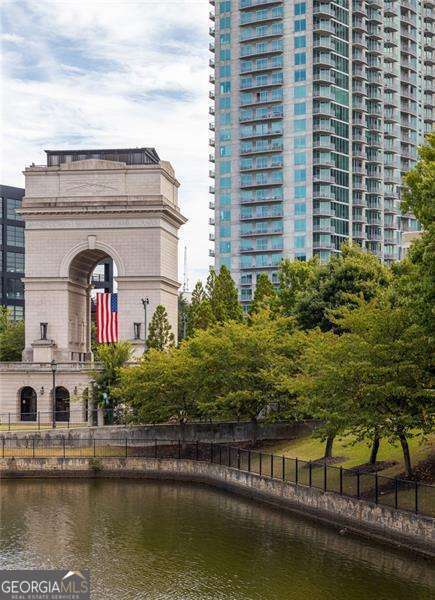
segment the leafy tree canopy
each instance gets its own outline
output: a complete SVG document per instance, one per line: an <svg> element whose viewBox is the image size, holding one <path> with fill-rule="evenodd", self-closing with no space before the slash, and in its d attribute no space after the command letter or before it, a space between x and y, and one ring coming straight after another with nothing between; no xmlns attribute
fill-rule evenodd
<svg viewBox="0 0 435 600"><path fill-rule="evenodd" d="M22 352L25 345L24 321L14 321L11 317L7 308L3 306L0 306L0 362L17 362L22 360Z"/></svg>
<svg viewBox="0 0 435 600"><path fill-rule="evenodd" d="M415 166L405 176L404 180L405 184L404 195L404 199L401 207L403 212L412 212L421 223L426 231L429 227L434 225L435 217L435 131L426 136L427 143L419 148L419 155L420 159Z"/></svg>
<svg viewBox="0 0 435 600"><path fill-rule="evenodd" d="M356 306L359 299L370 301L391 283L391 273L374 255L364 252L359 247L344 245L340 255L331 257L329 262L315 270L314 277L310 278L306 290L300 294L295 310L297 321L302 328L309 329L319 326L324 331L331 329L334 325L330 315L332 311L342 306Z"/></svg>
<svg viewBox="0 0 435 600"><path fill-rule="evenodd" d="M260 310L271 306L272 302L276 299L276 291L274 286L266 273L262 273L257 277L256 286L253 299L249 307L249 314L257 314Z"/></svg>

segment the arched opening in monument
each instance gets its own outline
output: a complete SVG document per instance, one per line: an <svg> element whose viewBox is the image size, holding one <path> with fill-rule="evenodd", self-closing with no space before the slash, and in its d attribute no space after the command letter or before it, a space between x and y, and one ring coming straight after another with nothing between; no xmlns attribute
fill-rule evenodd
<svg viewBox="0 0 435 600"><path fill-rule="evenodd" d="M79 252L70 263L69 272L69 279L71 283L69 297L69 343L72 350L70 360L87 361L91 356L93 341L95 344L96 304L97 293L111 293L115 292L114 278L117 274L117 269L113 260L105 251L95 248Z"/></svg>
<svg viewBox="0 0 435 600"><path fill-rule="evenodd" d="M26 386L21 389L20 394L20 421L36 421L37 417L37 396L36 392L31 386Z"/></svg>
<svg viewBox="0 0 435 600"><path fill-rule="evenodd" d="M65 388L61 386L56 387L55 394L55 421L70 421L70 396L69 391Z"/></svg>

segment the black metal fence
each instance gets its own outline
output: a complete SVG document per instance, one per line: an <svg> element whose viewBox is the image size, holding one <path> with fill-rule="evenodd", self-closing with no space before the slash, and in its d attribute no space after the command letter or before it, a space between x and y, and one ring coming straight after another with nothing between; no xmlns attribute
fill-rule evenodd
<svg viewBox="0 0 435 600"><path fill-rule="evenodd" d="M6 431L27 432L58 428L73 428L102 425L152 425L156 423L146 423L139 421L130 407L119 406L115 408L94 408L72 407L68 410L24 412L8 412L0 413L0 434ZM215 419L207 417L197 420L189 420L188 424L203 423L217 423L226 422L223 418ZM233 418L227 421L232 422Z"/></svg>
<svg viewBox="0 0 435 600"><path fill-rule="evenodd" d="M225 466L247 472L325 491L378 504L435 518L435 486L398 478L392 478L358 469L350 469L329 465L321 461L306 461L223 444L166 440L92 439L74 439L59 435L54 439L42 439L35 436L19 439L0 438L0 457L23 457L46 458L50 457L79 458L116 458L140 457L154 459L184 459L202 461Z"/></svg>

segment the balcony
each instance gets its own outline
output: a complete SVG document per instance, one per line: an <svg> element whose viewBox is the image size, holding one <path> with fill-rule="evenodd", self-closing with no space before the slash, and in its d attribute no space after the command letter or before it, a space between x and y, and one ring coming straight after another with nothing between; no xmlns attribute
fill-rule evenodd
<svg viewBox="0 0 435 600"><path fill-rule="evenodd" d="M208 221L208 222L210 226L215 226L215 221L214 217L210 217Z"/></svg>
<svg viewBox="0 0 435 600"><path fill-rule="evenodd" d="M274 5L278 5L282 4L284 0L240 0L239 7L240 10L248 9L250 8L262 6Z"/></svg>
<svg viewBox="0 0 435 600"><path fill-rule="evenodd" d="M257 131L242 133L244 132L240 132L240 138L241 140L258 138L269 137L281 136L283 133L283 129L279 129L279 130Z"/></svg>
<svg viewBox="0 0 435 600"><path fill-rule="evenodd" d="M274 78L270 78L265 81L261 81L255 82L253 81L248 84L242 84L241 82L240 89L242 91L247 91L256 89L261 88L261 89L270 88L283 85L283 80L282 73L280 73L281 77L276 79L274 82Z"/></svg>
<svg viewBox="0 0 435 600"><path fill-rule="evenodd" d="M260 147L254 146L251 148L241 148L240 153L241 156L250 155L261 154L275 152L279 152L283 150L283 143L275 141L274 143L258 146Z"/></svg>
<svg viewBox="0 0 435 600"><path fill-rule="evenodd" d="M315 223L313 225L313 232L328 233L335 233L335 227L334 227L329 224L327 225Z"/></svg>
<svg viewBox="0 0 435 600"><path fill-rule="evenodd" d="M209 203L209 209L211 210L215 210L215 203L211 201Z"/></svg>
<svg viewBox="0 0 435 600"><path fill-rule="evenodd" d="M322 249L331 250L335 249L334 245L329 241L313 240L313 249Z"/></svg>
<svg viewBox="0 0 435 600"><path fill-rule="evenodd" d="M209 186L209 193L214 195L215 193L215 188L213 186Z"/></svg>
<svg viewBox="0 0 435 600"><path fill-rule="evenodd" d="M283 7L279 6L274 9L272 9L265 11L241 12L240 25L241 26L257 24L261 24L282 19L284 15L283 11Z"/></svg>
<svg viewBox="0 0 435 600"><path fill-rule="evenodd" d="M249 58L259 56L282 54L283 50L282 40L274 40L273 42L257 44L256 45L254 50L251 45L241 45L241 51L240 58Z"/></svg>
<svg viewBox="0 0 435 600"><path fill-rule="evenodd" d="M282 210L280 211L272 212L268 213L264 213L260 212L261 213L241 214L240 216L240 220L247 221L245 220L271 219L282 218L283 216L283 212Z"/></svg>
<svg viewBox="0 0 435 600"><path fill-rule="evenodd" d="M278 120L283 118L283 112L270 111L259 115L254 114L250 116L240 116L239 119L240 123L248 123L257 121L270 120Z"/></svg>
<svg viewBox="0 0 435 600"><path fill-rule="evenodd" d="M265 28L266 27L261 27L246 29L241 29L240 41L242 42L251 41L257 39L264 39L268 37L274 37L283 35L283 27L282 23L277 23Z"/></svg>

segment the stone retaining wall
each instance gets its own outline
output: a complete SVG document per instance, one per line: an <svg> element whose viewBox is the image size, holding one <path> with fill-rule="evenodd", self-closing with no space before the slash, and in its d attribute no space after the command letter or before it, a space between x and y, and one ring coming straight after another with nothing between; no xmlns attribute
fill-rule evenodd
<svg viewBox="0 0 435 600"><path fill-rule="evenodd" d="M57 439L65 437L70 445L74 441L100 439L115 441L127 439L129 443L146 440L197 441L211 443L238 443L251 441L274 440L285 440L299 437L310 434L316 425L316 421L306 421L295 423L270 423L234 422L200 423L143 425L127 426L111 426L72 428L68 429L62 428L28 432L23 431L19 432L0 432L0 439L3 437L17 442L34 437L44 440Z"/></svg>
<svg viewBox="0 0 435 600"><path fill-rule="evenodd" d="M117 458L6 458L0 460L0 478L23 477L111 477L148 478L200 482L266 502L340 528L342 534L348 532L400 547L405 547L426 556L435 558L435 519L417 515L311 488L277 480L227 467L205 462L169 459Z"/></svg>

